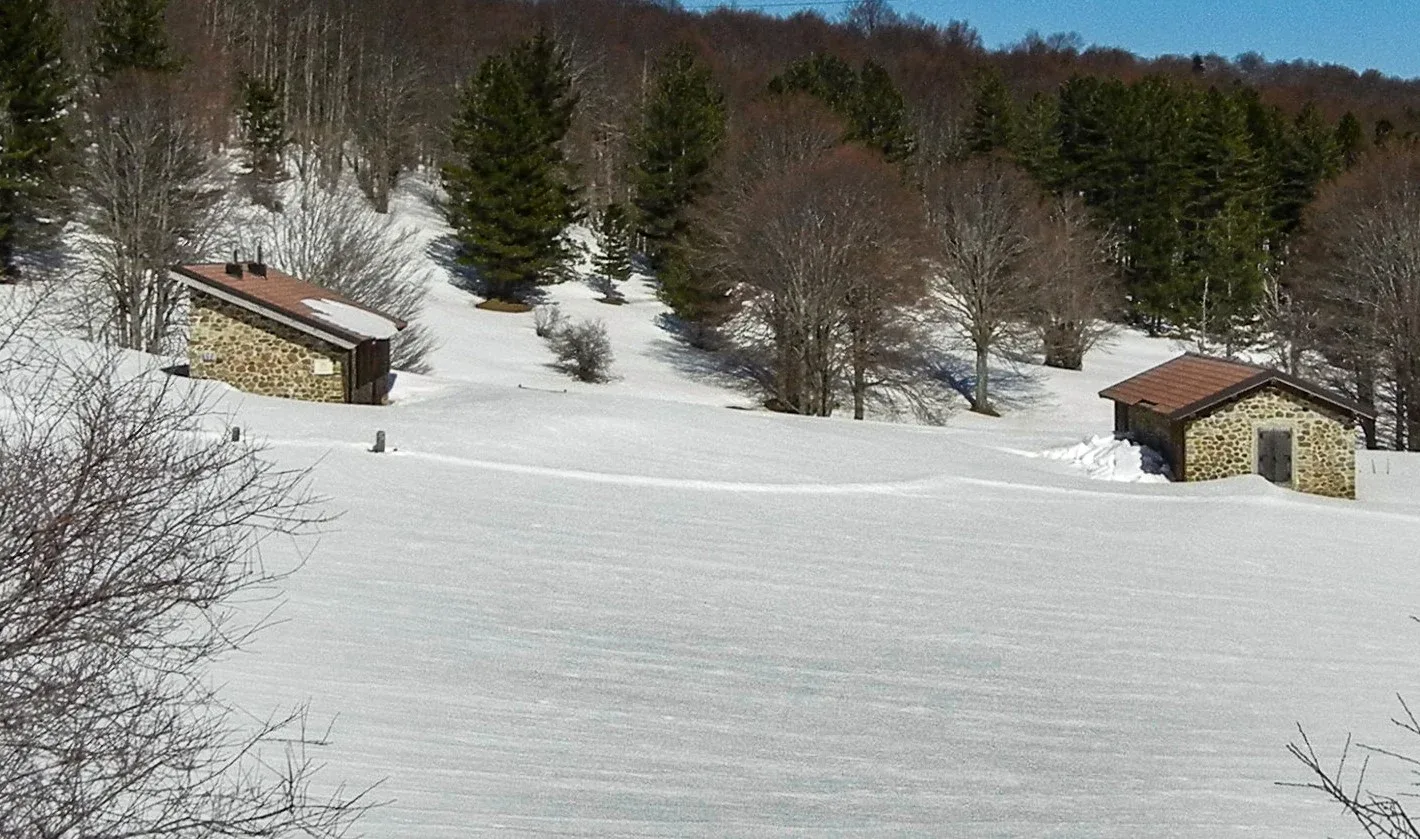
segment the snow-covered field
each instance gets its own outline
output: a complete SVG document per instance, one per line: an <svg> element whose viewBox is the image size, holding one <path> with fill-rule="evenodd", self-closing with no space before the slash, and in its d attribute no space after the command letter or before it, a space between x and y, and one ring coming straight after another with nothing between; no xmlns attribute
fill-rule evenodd
<svg viewBox="0 0 1420 839"><path fill-rule="evenodd" d="M443 342L430 377L401 376L390 408L306 404L231 394L225 404L283 465L313 467L314 486L343 515L318 543L267 548L311 553L289 585L281 622L223 668L230 696L254 712L305 700L335 720L326 776L358 786L384 779L363 830L369 837L582 836L1318 837L1351 833L1334 805L1275 782L1306 780L1285 749L1299 721L1328 749L1354 730L1361 739L1389 745L1395 691L1414 689L1420 591L1413 547L1420 538L1420 460L1399 454L1362 456L1358 503L1303 497L1249 478L1198 485L1091 480L1100 445L1063 458L1033 456L1109 433L1112 413L1098 389L1175 354L1169 344L1128 334L1088 357L1086 371L1007 381L1022 407L1001 420L959 413L943 428L809 419L727 408L752 404L657 324L662 307L639 285L621 308L596 303L590 289L564 284L551 293L572 316L607 320L621 378L605 386L579 385L555 373L529 316L482 312L431 263L431 324ZM438 229L414 195L396 208L420 226L411 246L433 249ZM396 452L366 452L379 428Z"/></svg>

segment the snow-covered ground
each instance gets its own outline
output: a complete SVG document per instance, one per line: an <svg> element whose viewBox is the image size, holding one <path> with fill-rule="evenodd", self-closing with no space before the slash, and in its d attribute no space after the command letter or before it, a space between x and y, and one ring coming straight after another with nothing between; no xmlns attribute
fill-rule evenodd
<svg viewBox="0 0 1420 839"><path fill-rule="evenodd" d="M282 465L312 467L314 486L342 516L316 544L267 546L272 557L310 551L277 624L220 673L232 697L255 713L302 700L335 719L326 776L358 786L384 779L363 829L369 837L586 836L1318 837L1351 833L1334 805L1276 782L1306 780L1285 749L1300 721L1325 748L1340 746L1346 731L1388 745L1396 691L1414 689L1420 578L1412 571L1420 525L1420 459L1394 453L1362 456L1358 503L1303 497L1250 478L1195 485L1094 480L1072 460L1099 462L1103 440L1066 459L1034 456L1109 434L1113 414L1098 389L1176 354L1167 343L1127 334L1090 355L1084 372L1038 371L999 379L1016 409L1000 420L959 413L943 427L811 419L732 409L752 401L715 379L712 368L657 324L663 307L638 283L624 307L601 305L584 286L560 285L550 293L573 316L607 321L621 378L605 386L580 385L554 372L530 316L484 312L432 261L429 322L443 342L430 377L401 376L389 408L315 405L231 394L225 404ZM437 252L440 226L417 194L395 202L419 252ZM397 452L367 452L378 428Z"/></svg>

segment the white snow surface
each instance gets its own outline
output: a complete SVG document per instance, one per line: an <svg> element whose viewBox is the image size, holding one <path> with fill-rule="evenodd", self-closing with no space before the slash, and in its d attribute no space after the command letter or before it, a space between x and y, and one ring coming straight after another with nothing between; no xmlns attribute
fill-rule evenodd
<svg viewBox="0 0 1420 839"><path fill-rule="evenodd" d="M399 330L397 324L388 318L363 308L332 299L314 298L306 298L300 302L311 310L318 318L347 331L370 338L385 339L393 337Z"/></svg>
<svg viewBox="0 0 1420 839"><path fill-rule="evenodd" d="M1084 470L1092 479L1131 482L1168 482L1167 462L1154 450L1127 439L1118 439L1110 434L1092 436L1088 439L1071 446L1046 450L1038 455L1049 459L1065 461Z"/></svg>
<svg viewBox="0 0 1420 839"><path fill-rule="evenodd" d="M574 317L603 317L612 336L618 381L584 386L558 375L528 316L479 311L434 256L446 232L422 195L405 190L394 203L434 287L426 319L443 341L432 376L399 375L391 407L318 405L225 392L224 405L282 467L311 467L313 487L340 516L317 542L267 542L263 561L305 564L288 582L280 621L218 672L229 698L257 716L308 699L318 719L334 717L323 783L380 784L361 830L373 839L497 836L778 837L1311 837L1356 835L1336 809L1314 793L1277 786L1307 778L1285 749L1300 722L1331 759L1350 730L1362 741L1394 747L1395 691L1414 691L1420 526L1420 458L1401 454L1361 454L1359 502L1309 498L1249 477L1201 484L1094 481L1069 461L1111 462L1110 475L1128 474L1126 451L1092 442L1066 460L1025 456L1109 432L1113 413L1097 390L1176 354L1168 343L1127 333L1089 355L1083 371L1003 370L995 379L1010 410L1000 419L959 412L942 428L734 411L752 402L713 374L713 365L658 325L663 309L643 282L630 283L627 306L604 306L582 285L558 285L548 293ZM368 453L377 428L396 452ZM1375 788L1400 792L1382 770L1372 767Z"/></svg>

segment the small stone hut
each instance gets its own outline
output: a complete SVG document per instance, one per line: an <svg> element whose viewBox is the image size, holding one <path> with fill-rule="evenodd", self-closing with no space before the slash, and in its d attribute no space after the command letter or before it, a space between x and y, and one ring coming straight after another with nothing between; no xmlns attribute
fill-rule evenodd
<svg viewBox="0 0 1420 839"><path fill-rule="evenodd" d="M361 305L333 291L303 281L256 261L173 266L169 276L189 289L189 376L218 380L250 393L312 401L369 404L386 404L390 385L390 338L407 325L402 320Z"/></svg>
<svg viewBox="0 0 1420 839"><path fill-rule="evenodd" d="M1196 481L1257 473L1272 482L1304 492L1343 498L1355 498L1356 424L1374 420L1374 411L1343 396L1292 375L1259 366L1188 353L1100 391L1100 396L1115 402L1115 434L1130 436L1164 454L1175 480Z"/></svg>

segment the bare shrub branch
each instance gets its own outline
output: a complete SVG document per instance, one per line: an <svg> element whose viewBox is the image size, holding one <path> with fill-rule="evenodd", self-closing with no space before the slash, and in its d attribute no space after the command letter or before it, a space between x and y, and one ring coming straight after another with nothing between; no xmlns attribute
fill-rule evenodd
<svg viewBox="0 0 1420 839"><path fill-rule="evenodd" d="M391 339L391 367L421 374L429 371L428 355L438 346L431 331L420 322L428 289L427 277L415 269L402 243L407 234L388 217L374 212L356 195L308 186L302 193L302 200L286 207L283 213L266 213L257 227L257 240L264 248L270 262L303 279L338 292L362 304L393 314L410 324Z"/></svg>
<svg viewBox="0 0 1420 839"><path fill-rule="evenodd" d="M318 796L308 748L321 741L306 732L306 711L298 708L251 727L214 692L206 672L211 661L245 643L257 628L251 604L276 596L276 586L289 571L269 567L259 549L270 537L309 534L326 519L312 504L304 473L276 468L251 447L202 432L208 409L202 400L176 392L168 377L124 375L116 357L73 362L47 346L13 342L6 348L0 419L0 629L0 835L61 837L340 836L367 805L365 793L350 796L338 789Z"/></svg>
<svg viewBox="0 0 1420 839"><path fill-rule="evenodd" d="M548 340L557 359L559 368L580 381L592 383L608 381L613 355L610 342L604 322L600 320L583 320L576 323L562 326L550 335Z"/></svg>

